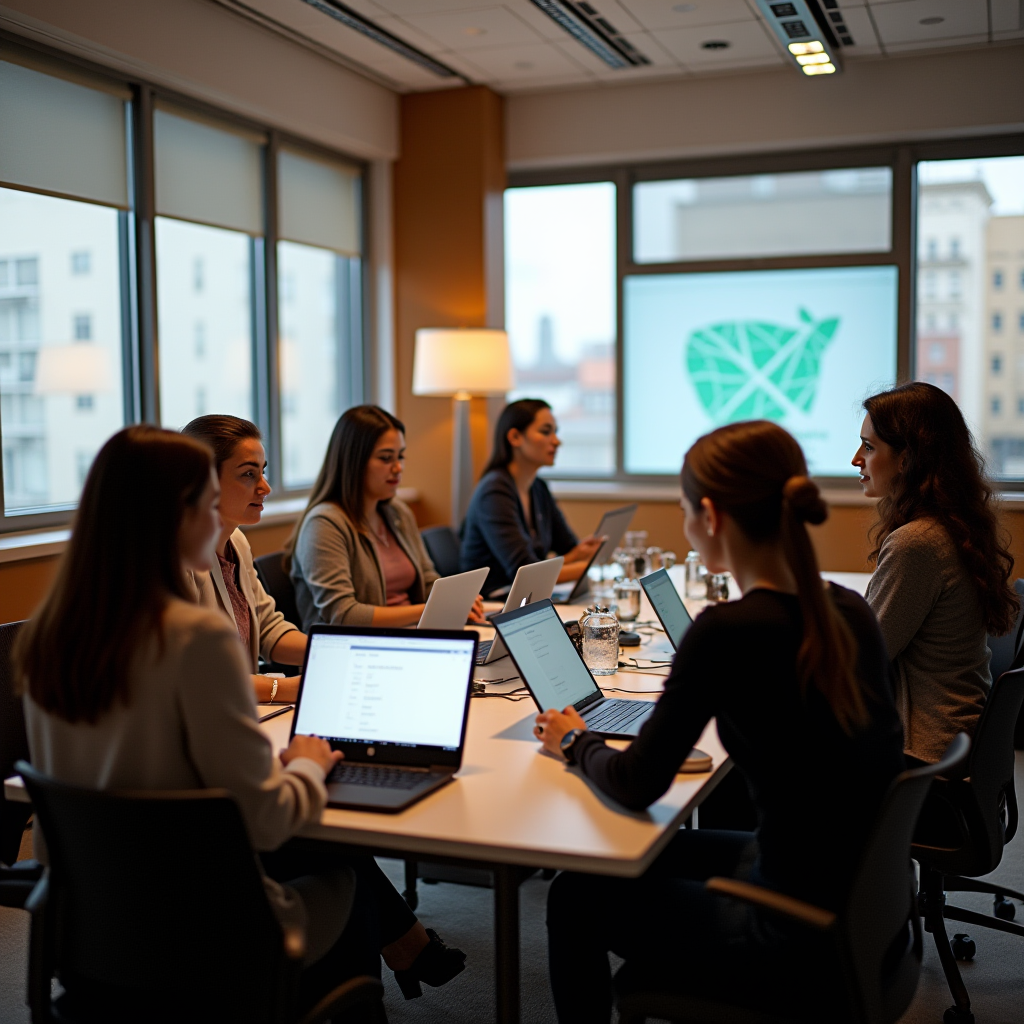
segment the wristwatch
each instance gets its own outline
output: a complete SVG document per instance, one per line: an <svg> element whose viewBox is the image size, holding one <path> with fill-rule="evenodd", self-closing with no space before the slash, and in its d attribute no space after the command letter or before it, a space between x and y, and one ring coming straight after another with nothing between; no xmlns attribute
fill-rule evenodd
<svg viewBox="0 0 1024 1024"><path fill-rule="evenodd" d="M585 730L578 728L574 728L565 734L560 743L560 749L568 764L573 765L576 763L574 752L575 745L580 736L582 736Z"/></svg>

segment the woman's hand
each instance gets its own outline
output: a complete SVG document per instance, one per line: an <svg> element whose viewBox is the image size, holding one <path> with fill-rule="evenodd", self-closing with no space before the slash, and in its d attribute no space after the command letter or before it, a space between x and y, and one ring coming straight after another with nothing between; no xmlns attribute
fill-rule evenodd
<svg viewBox="0 0 1024 1024"><path fill-rule="evenodd" d="M326 775L343 756L342 750L333 750L327 741L318 737L305 735L295 735L287 748L280 753L280 759L283 765L287 765L291 761L297 758L308 758L321 765Z"/></svg>
<svg viewBox="0 0 1024 1024"><path fill-rule="evenodd" d="M563 738L570 730L578 728L586 730L587 726L580 715L572 706L568 706L561 712L554 710L545 711L537 716L535 722L534 735L540 740L546 751L564 760L560 745Z"/></svg>
<svg viewBox="0 0 1024 1024"><path fill-rule="evenodd" d="M478 594L469 613L468 620L471 624L489 626L490 624L485 615L482 595Z"/></svg>
<svg viewBox="0 0 1024 1024"><path fill-rule="evenodd" d="M589 562L592 557L599 549L606 538L591 535L580 540L579 543L564 556L565 564L577 562Z"/></svg>

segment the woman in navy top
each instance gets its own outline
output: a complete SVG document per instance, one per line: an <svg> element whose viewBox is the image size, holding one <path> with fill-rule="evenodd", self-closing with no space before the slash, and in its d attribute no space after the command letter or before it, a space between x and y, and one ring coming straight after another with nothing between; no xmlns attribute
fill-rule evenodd
<svg viewBox="0 0 1024 1024"><path fill-rule="evenodd" d="M539 399L521 399L506 406L497 422L492 456L475 491L461 529L461 571L487 566L491 569L483 589L484 595L511 584L519 568L557 554L566 557L557 582L576 580L582 575L602 540L591 536L578 541L538 472L543 466L553 466L560 442L550 405Z"/></svg>

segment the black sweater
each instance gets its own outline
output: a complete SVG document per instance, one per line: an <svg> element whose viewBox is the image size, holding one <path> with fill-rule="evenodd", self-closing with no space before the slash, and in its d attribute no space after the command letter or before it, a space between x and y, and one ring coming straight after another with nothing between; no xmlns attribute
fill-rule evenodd
<svg viewBox="0 0 1024 1024"><path fill-rule="evenodd" d="M711 608L699 616L684 638L655 710L629 748L619 753L594 734L585 733L575 745L581 770L604 792L630 809L644 809L668 790L680 765L713 716L722 742L744 776L758 812L760 853L756 873L763 884L836 911L846 896L864 844L888 785L903 768L902 731L892 698L888 656L876 621L866 602L851 591L831 585L832 598L853 631L858 648L857 674L865 689L871 723L851 737L839 727L825 698L812 685L803 696L796 675L796 656L802 640L802 618L797 597L767 590L753 590L741 600Z"/></svg>

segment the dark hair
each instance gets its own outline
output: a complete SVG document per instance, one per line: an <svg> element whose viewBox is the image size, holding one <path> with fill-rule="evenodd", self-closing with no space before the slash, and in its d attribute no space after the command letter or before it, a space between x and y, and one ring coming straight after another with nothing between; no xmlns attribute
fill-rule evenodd
<svg viewBox="0 0 1024 1024"><path fill-rule="evenodd" d="M17 638L14 659L18 682L38 706L66 721L94 723L119 700L129 704L130 669L152 634L162 644L162 614L169 595L192 601L179 555L179 534L186 508L195 506L211 479L211 457L207 447L176 432L139 424L119 431L100 449L87 476L69 542L53 584L39 609Z"/></svg>
<svg viewBox="0 0 1024 1024"><path fill-rule="evenodd" d="M825 696L839 725L848 733L868 720L860 683L855 676L856 644L847 623L836 610L820 576L817 559L805 524L821 524L829 512L816 484L808 478L805 458L797 440L775 423L761 420L726 425L698 439L686 454L681 475L683 493L695 510L705 496L730 517L754 544L780 543L797 584L804 634L797 658L798 679L804 692L812 684Z"/></svg>
<svg viewBox="0 0 1024 1024"><path fill-rule="evenodd" d="M506 405L499 417L495 428L492 454L483 471L482 476L493 470L506 468L513 461L513 448L507 437L510 430L515 429L521 432L528 428L542 409L552 409L545 400L527 398L515 401Z"/></svg>
<svg viewBox="0 0 1024 1024"><path fill-rule="evenodd" d="M346 410L338 420L332 433L321 469L314 484L306 508L296 524L285 546L284 565L288 568L303 521L311 508L325 501L334 502L343 510L358 530L364 531L363 482L366 468L376 444L383 434L392 429L405 433L404 424L389 412L375 405L360 405Z"/></svg>
<svg viewBox="0 0 1024 1024"><path fill-rule="evenodd" d="M205 444L213 451L216 470L219 476L223 464L232 457L239 443L244 440L262 441L262 435L258 427L250 421L233 415L212 414L195 418L182 428L181 433Z"/></svg>
<svg viewBox="0 0 1024 1024"><path fill-rule="evenodd" d="M920 381L898 386L866 399L863 404L876 434L898 457L897 471L892 481L891 493L880 498L877 504L877 519L871 530L874 547L869 558L876 562L884 540L897 528L923 517L934 519L943 527L958 552L963 567L975 584L987 633L1000 636L1012 630L1020 603L1010 583L1014 563L1005 539L1001 537L992 500L992 489L984 474L984 462L955 400L939 388Z"/></svg>

